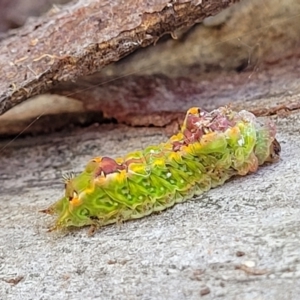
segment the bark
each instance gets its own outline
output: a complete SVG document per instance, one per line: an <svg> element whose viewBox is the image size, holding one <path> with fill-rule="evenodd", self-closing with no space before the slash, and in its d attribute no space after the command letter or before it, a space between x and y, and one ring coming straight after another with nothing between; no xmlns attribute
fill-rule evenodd
<svg viewBox="0 0 300 300"><path fill-rule="evenodd" d="M10 37L2 41L0 45L0 67L1 71L0 86L1 93L0 98L0 115L8 109L32 96L45 92L58 83L63 81L74 80L80 76L88 75L93 73L110 63L116 61L138 49L154 43L164 34L171 33L175 30L186 26L190 26L197 22L201 22L204 18L217 13L237 0L193 0L189 1L183 0L176 1L158 0L147 1L143 0L114 1L80 0L65 6L61 9L54 8L46 15L29 22L22 28L11 33Z"/></svg>

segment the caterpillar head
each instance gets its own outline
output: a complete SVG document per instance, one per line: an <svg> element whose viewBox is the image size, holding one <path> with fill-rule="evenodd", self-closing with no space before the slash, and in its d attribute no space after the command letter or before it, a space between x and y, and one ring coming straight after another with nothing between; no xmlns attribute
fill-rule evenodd
<svg viewBox="0 0 300 300"><path fill-rule="evenodd" d="M95 181L99 186L107 184L114 175L114 173L119 174L123 170L125 170L126 166L122 164L122 160L115 160L108 157L96 157L88 163L84 171L76 177L68 175L64 176L65 191L65 195L59 200L47 209L40 211L49 214L54 214L59 215L54 227L51 230L72 226L79 227L89 225L95 225L98 220L95 212L94 201L98 197L95 197Z"/></svg>
<svg viewBox="0 0 300 300"><path fill-rule="evenodd" d="M92 180L97 169L99 164L96 158L95 160L90 161L83 172L77 176L72 173L67 174L63 175L63 179L65 190L64 196L52 205L46 209L40 211L52 215L54 214L59 216L55 224L50 230L72 226L82 226L90 224L90 220L86 209L81 208L84 201L84 196L89 189L91 189Z"/></svg>
<svg viewBox="0 0 300 300"><path fill-rule="evenodd" d="M84 199L86 193L90 188L92 175L88 173L84 171L84 172L77 176L73 178L68 178L65 182L65 194L62 198L46 209L41 211L41 212L49 214L54 214L58 215L57 221L50 231L57 229L71 226L75 226L77 227L92 224L91 220L89 217L89 211L83 207Z"/></svg>

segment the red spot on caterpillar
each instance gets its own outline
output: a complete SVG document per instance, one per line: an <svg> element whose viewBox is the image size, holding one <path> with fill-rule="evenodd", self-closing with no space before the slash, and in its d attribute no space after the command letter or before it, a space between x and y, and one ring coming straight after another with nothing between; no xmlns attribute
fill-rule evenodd
<svg viewBox="0 0 300 300"><path fill-rule="evenodd" d="M119 164L113 159L109 157L102 157L100 163L99 161L99 166L95 173L95 177L97 177L101 175L103 175L105 176L112 173L118 172L118 171L126 169L125 165Z"/></svg>
<svg viewBox="0 0 300 300"><path fill-rule="evenodd" d="M184 140L185 145L186 145L199 141L203 135L204 134L202 130L197 128L196 130L192 130L195 132L190 131L187 129L185 129L183 134L184 134L185 139Z"/></svg>
<svg viewBox="0 0 300 300"><path fill-rule="evenodd" d="M172 148L173 151L178 152L181 148L183 145L183 144L178 141L176 141L172 143L173 147Z"/></svg>

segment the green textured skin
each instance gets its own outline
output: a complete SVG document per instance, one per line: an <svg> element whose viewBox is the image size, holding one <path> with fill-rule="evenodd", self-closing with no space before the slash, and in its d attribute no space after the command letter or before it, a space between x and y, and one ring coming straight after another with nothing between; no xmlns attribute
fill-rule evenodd
<svg viewBox="0 0 300 300"><path fill-rule="evenodd" d="M271 121L260 122L251 114L245 111L237 113L225 107L209 113L203 112L197 108L190 109L180 132L172 137L165 143L130 153L124 157L115 159L104 157L97 157L90 161L83 172L74 178L67 178L65 184L65 196L44 211L50 214L57 214L58 218L53 229L75 226L79 227L89 225L98 227L131 219L141 218L155 212L160 211L198 195L210 189L223 184L226 180L235 175L245 175L250 172L255 172L260 165L267 161L277 161L280 148L275 138L275 127Z"/></svg>

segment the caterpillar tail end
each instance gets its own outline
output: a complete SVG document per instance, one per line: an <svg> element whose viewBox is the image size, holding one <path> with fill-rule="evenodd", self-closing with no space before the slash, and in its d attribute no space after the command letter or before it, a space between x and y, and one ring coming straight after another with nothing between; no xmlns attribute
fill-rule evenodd
<svg viewBox="0 0 300 300"><path fill-rule="evenodd" d="M45 209L39 210L39 212L51 215L55 214L55 210L53 206L51 206Z"/></svg>
<svg viewBox="0 0 300 300"><path fill-rule="evenodd" d="M277 139L274 139L271 144L270 147L269 151L269 155L267 159L266 158L266 162L272 162L270 163L277 162L280 158L281 147Z"/></svg>

